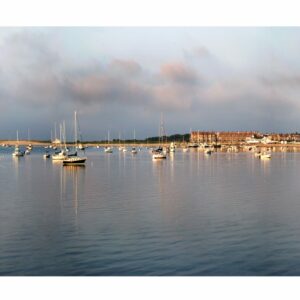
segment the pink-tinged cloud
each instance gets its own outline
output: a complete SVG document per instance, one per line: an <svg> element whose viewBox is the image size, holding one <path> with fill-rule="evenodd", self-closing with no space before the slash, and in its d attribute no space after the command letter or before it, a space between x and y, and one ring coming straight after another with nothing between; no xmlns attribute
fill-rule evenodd
<svg viewBox="0 0 300 300"><path fill-rule="evenodd" d="M110 63L109 67L110 71L114 73L120 73L120 75L126 74L132 76L140 74L140 73L142 69L140 65L140 64L133 60L127 60L115 59Z"/></svg>
<svg viewBox="0 0 300 300"><path fill-rule="evenodd" d="M180 83L185 84L189 83L193 84L197 82L198 78L197 74L194 70L187 66L181 63L177 62L172 62L174 63L167 63L162 65L160 69L160 75L165 79L175 83Z"/></svg>

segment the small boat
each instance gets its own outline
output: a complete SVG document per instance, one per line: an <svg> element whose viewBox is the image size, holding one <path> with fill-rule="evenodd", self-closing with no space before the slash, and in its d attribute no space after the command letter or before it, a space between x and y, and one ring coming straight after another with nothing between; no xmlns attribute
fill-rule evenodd
<svg viewBox="0 0 300 300"><path fill-rule="evenodd" d="M85 164L85 162L87 158L85 157L67 157L67 158L63 160L63 165L80 165Z"/></svg>
<svg viewBox="0 0 300 300"><path fill-rule="evenodd" d="M135 146L136 139L135 132L135 128L134 131L134 147L132 147L131 153L133 154L137 154L137 150Z"/></svg>
<svg viewBox="0 0 300 300"><path fill-rule="evenodd" d="M104 152L107 153L113 153L113 149L110 147L105 147Z"/></svg>
<svg viewBox="0 0 300 300"><path fill-rule="evenodd" d="M113 150L111 146L105 146L107 147L104 148L104 152L107 153L113 153ZM108 130L107 143L109 145L110 143L110 133Z"/></svg>
<svg viewBox="0 0 300 300"><path fill-rule="evenodd" d="M265 152L266 153L262 153L260 157L262 159L270 159L271 157L271 153Z"/></svg>
<svg viewBox="0 0 300 300"><path fill-rule="evenodd" d="M85 146L82 146L84 145L80 143L75 147L78 149L83 151L84 149L85 151Z"/></svg>
<svg viewBox="0 0 300 300"><path fill-rule="evenodd" d="M17 132L17 145L15 145L15 149L13 153L12 152L12 156L16 157L20 157L24 156L24 152L20 150L19 146L19 142L18 131Z"/></svg>
<svg viewBox="0 0 300 300"><path fill-rule="evenodd" d="M131 151L132 154L137 154L138 153L135 147L133 147Z"/></svg>
<svg viewBox="0 0 300 300"><path fill-rule="evenodd" d="M167 157L167 151L166 147L164 150L162 146L161 146L163 143L163 138L165 135L163 120L162 114L161 116L161 121L159 133L159 145L157 149L152 150L152 158L153 160L157 160L166 159Z"/></svg>
<svg viewBox="0 0 300 300"><path fill-rule="evenodd" d="M182 150L184 152L188 152L189 150L189 148L187 147L183 147Z"/></svg>
<svg viewBox="0 0 300 300"><path fill-rule="evenodd" d="M210 149L206 149L204 153L207 155L211 155L212 154L212 150Z"/></svg>
<svg viewBox="0 0 300 300"><path fill-rule="evenodd" d="M15 149L15 151L11 154L15 157L20 157L24 156L24 152L20 150L18 146L16 146Z"/></svg>
<svg viewBox="0 0 300 300"><path fill-rule="evenodd" d="M67 158L68 156L66 152L66 151L63 150L59 152L52 155L52 160L59 160L61 161Z"/></svg>
<svg viewBox="0 0 300 300"><path fill-rule="evenodd" d="M77 117L77 111L75 111L74 114L74 146L75 152L72 154L68 154L66 158L64 159L63 160L63 165L84 165L86 160L87 160L87 157L82 156L78 156L76 149L78 149L83 151L86 149L85 148L80 142L78 139L78 135L79 127ZM79 136L81 136L80 133Z"/></svg>
<svg viewBox="0 0 300 300"><path fill-rule="evenodd" d="M27 148L25 151L25 154L28 155L31 153L31 150Z"/></svg>
<svg viewBox="0 0 300 300"><path fill-rule="evenodd" d="M256 152L254 153L255 157L261 157L261 152Z"/></svg>
<svg viewBox="0 0 300 300"><path fill-rule="evenodd" d="M173 141L170 146L170 152L175 152L175 144Z"/></svg>
<svg viewBox="0 0 300 300"><path fill-rule="evenodd" d="M165 159L167 158L166 154L162 151L158 151L154 153L153 154L152 156L153 160L161 159Z"/></svg>
<svg viewBox="0 0 300 300"><path fill-rule="evenodd" d="M50 154L48 152L44 154L43 157L44 159L49 158L50 158Z"/></svg>
<svg viewBox="0 0 300 300"><path fill-rule="evenodd" d="M123 151L123 153L127 152L127 149L124 147L122 151Z"/></svg>

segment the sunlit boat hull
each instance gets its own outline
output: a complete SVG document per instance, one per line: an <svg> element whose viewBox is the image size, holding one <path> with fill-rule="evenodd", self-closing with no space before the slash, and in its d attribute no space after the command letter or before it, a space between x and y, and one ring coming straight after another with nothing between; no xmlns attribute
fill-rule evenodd
<svg viewBox="0 0 300 300"><path fill-rule="evenodd" d="M85 164L87 158L85 157L70 157L64 160L63 161L63 165L80 165Z"/></svg>

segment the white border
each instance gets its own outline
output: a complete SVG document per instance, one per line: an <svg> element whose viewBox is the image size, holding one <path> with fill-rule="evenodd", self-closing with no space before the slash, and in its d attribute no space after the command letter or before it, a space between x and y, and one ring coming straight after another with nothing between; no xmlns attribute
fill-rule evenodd
<svg viewBox="0 0 300 300"><path fill-rule="evenodd" d="M274 25L295 26L300 24L299 11L297 1L293 0L278 1L260 0L155 0L109 0L105 1L97 0L28 0L24 1L20 0L11 0L7 1L1 1L0 18L0 26L30 26L34 25L41 26L223 26L270 26Z"/></svg>
<svg viewBox="0 0 300 300"><path fill-rule="evenodd" d="M131 0L121 1L111 0L105 1L87 0L83 1L41 0L28 0L24 1L11 0L1 1L0 18L0 26L145 26L266 26L275 25L294 26L300 24L299 11L297 1L287 0L283 1L237 0L211 0L207 1L191 0L178 1L148 0ZM176 278L102 278L52 278L25 278L20 277L16 278L1 278L1 296L5 299L59 299L63 298L70 299L198 299L284 299L293 294L297 294L297 288L299 284L299 278L206 278L200 277Z"/></svg>

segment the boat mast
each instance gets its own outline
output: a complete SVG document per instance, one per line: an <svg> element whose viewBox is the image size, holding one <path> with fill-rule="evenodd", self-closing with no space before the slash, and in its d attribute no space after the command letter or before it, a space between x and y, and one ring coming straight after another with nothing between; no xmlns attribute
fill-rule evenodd
<svg viewBox="0 0 300 300"><path fill-rule="evenodd" d="M163 144L164 129L163 120L163 115L161 112L161 116L160 129L160 134L159 132L160 136L160 141L161 142L158 142Z"/></svg>
<svg viewBox="0 0 300 300"><path fill-rule="evenodd" d="M58 139L57 138L56 124L56 122L53 124L55 125L54 128L54 140Z"/></svg>
<svg viewBox="0 0 300 300"><path fill-rule="evenodd" d="M60 122L59 127L59 132L60 130L59 135L60 146L62 149L62 125Z"/></svg>
<svg viewBox="0 0 300 300"><path fill-rule="evenodd" d="M66 141L66 132L65 121L63 121L63 130L64 144L65 150L67 150Z"/></svg>
<svg viewBox="0 0 300 300"><path fill-rule="evenodd" d="M74 145L76 149L78 141L77 130L77 113L78 112L74 111L74 133L75 145Z"/></svg>

